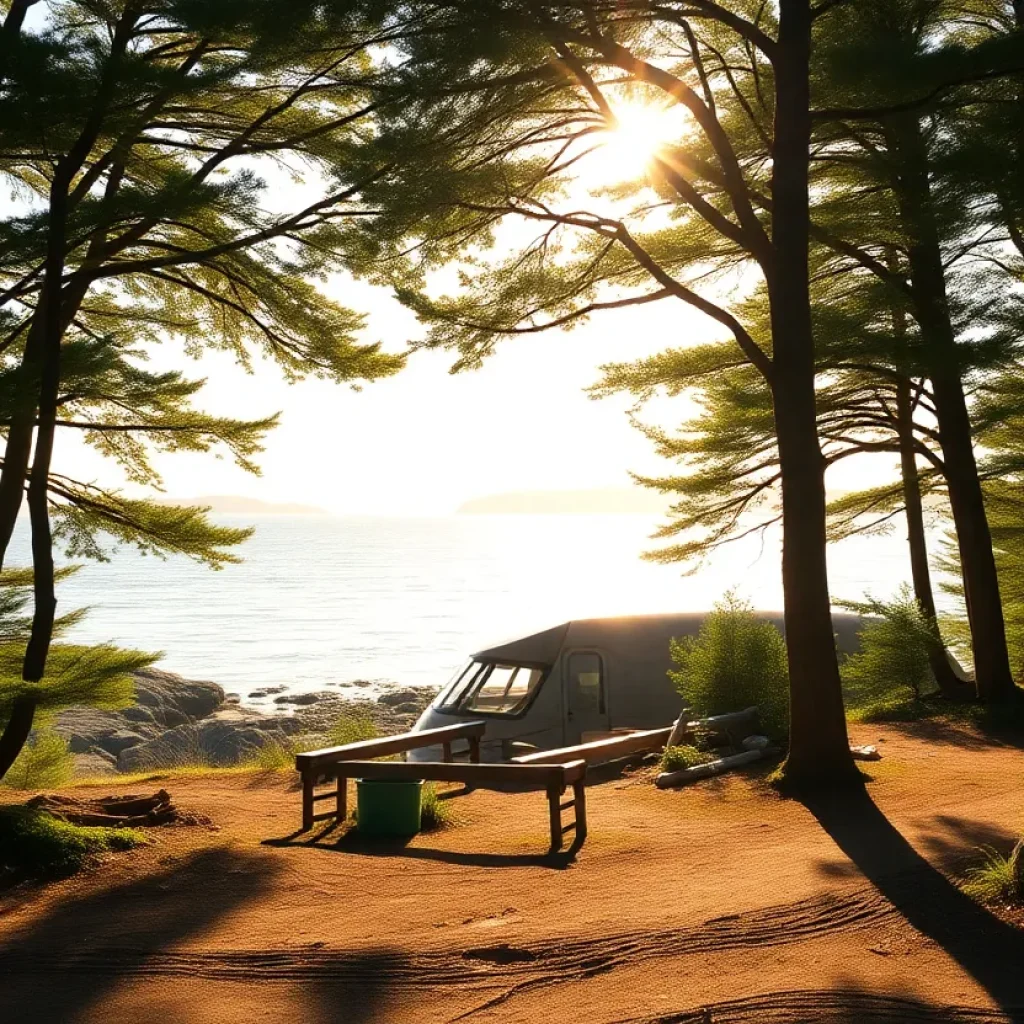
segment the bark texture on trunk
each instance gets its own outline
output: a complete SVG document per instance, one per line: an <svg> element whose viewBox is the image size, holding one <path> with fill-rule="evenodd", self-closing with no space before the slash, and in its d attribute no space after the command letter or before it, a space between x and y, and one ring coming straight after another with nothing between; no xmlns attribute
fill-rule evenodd
<svg viewBox="0 0 1024 1024"><path fill-rule="evenodd" d="M0 736L0 779L2 779L10 769L24 745L31 731L37 704L35 698L24 696L15 700L11 713L3 732Z"/></svg>
<svg viewBox="0 0 1024 1024"><path fill-rule="evenodd" d="M938 620L930 571L921 492L915 450L912 403L910 381L904 378L897 382L897 424L901 463L901 474L914 595L922 613L932 621ZM949 699L966 700L974 695L974 688L960 680L952 668L944 644L939 639L929 648L929 661L933 675L941 693Z"/></svg>
<svg viewBox="0 0 1024 1024"><path fill-rule="evenodd" d="M897 163L896 196L908 243L908 257L915 313L925 343L924 352L933 393L951 507L957 534L970 625L978 693L984 701L1008 699L1015 691L1008 658L1004 620L991 536L974 452L970 417L963 388L956 341L947 299L946 282L939 231L931 198L927 145L915 115L899 115L890 123L890 146Z"/></svg>
<svg viewBox="0 0 1024 1024"><path fill-rule="evenodd" d="M809 58L811 18L808 0L781 0L775 87L776 101L772 191L774 261L768 277L774 357L771 383L780 462L783 518L783 576L790 685L790 750L783 772L786 783L800 789L840 786L860 779L850 753L831 615L826 558L824 463L817 434L814 355L810 310L808 254L809 212L808 175L810 138Z"/></svg>
<svg viewBox="0 0 1024 1024"><path fill-rule="evenodd" d="M23 679L36 683L43 678L53 634L56 610L55 575L51 524L49 514L48 484L54 446L61 374L61 347L64 333L62 292L60 286L51 288L41 303L36 315L41 325L41 366L38 405L39 414L34 455L28 491L33 565L34 607L32 624L23 664ZM67 181L58 173L51 188L49 248L47 258L47 278L60 282L63 275L67 209Z"/></svg>

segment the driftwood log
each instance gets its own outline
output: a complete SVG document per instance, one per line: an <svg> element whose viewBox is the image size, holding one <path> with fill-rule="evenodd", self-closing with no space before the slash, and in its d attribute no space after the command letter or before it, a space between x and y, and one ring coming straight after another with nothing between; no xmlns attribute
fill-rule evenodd
<svg viewBox="0 0 1024 1024"><path fill-rule="evenodd" d="M672 788L720 775L734 768L761 760L779 753L779 747L768 747L762 750L754 750L728 756L699 765L677 771L661 773L655 781L658 788Z"/></svg>
<svg viewBox="0 0 1024 1024"><path fill-rule="evenodd" d="M742 739L761 732L758 707L750 707L739 711L713 716L703 719L694 720L689 718L690 710L685 708L677 720L665 746L676 746L691 742L698 732L710 733L712 737L720 737L722 741L714 745L725 745L740 746Z"/></svg>
<svg viewBox="0 0 1024 1024"><path fill-rule="evenodd" d="M166 824L179 820L179 813L166 790L161 790L151 796L111 796L88 800L57 795L39 795L28 801L28 806L43 810L56 817L76 825L118 827L141 827Z"/></svg>

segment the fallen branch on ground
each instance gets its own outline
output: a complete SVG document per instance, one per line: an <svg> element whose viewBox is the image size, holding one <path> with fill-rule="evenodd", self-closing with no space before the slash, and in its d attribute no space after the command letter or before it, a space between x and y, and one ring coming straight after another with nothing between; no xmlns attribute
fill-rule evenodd
<svg viewBox="0 0 1024 1024"><path fill-rule="evenodd" d="M169 793L164 789L151 796L110 796L87 800L57 795L38 795L27 802L29 807L45 811L53 816L77 825L116 827L140 827L179 823L197 824L202 823L197 815L183 815L173 803Z"/></svg>

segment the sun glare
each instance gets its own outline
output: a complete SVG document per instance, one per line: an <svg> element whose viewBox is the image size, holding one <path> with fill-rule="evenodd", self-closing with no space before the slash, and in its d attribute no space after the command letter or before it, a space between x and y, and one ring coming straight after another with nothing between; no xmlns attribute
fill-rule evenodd
<svg viewBox="0 0 1024 1024"><path fill-rule="evenodd" d="M678 126L665 108L642 102L624 102L613 107L617 122L617 126L602 133L601 143L594 155L595 165L602 181L607 184L636 180L646 173L659 150L669 143L678 131Z"/></svg>

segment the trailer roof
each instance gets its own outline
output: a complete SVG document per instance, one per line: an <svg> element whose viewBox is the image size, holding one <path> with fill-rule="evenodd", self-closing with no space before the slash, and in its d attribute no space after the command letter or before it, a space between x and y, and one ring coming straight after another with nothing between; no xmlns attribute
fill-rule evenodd
<svg viewBox="0 0 1024 1024"><path fill-rule="evenodd" d="M708 612L700 612L611 617L573 620L540 632L479 651L473 655L474 659L553 665L568 640L572 646L612 649L626 653L634 650L639 651L656 642L667 642L668 638L696 634ZM834 612L832 618L839 649L845 654L858 648L857 634L862 626L862 616L847 612ZM782 612L758 611L758 616L771 622L785 634L784 619Z"/></svg>

